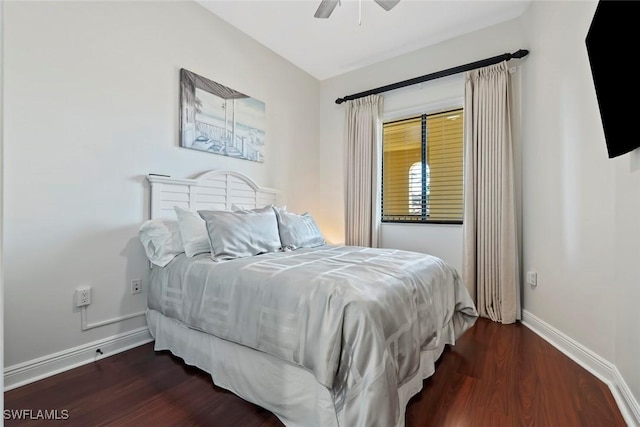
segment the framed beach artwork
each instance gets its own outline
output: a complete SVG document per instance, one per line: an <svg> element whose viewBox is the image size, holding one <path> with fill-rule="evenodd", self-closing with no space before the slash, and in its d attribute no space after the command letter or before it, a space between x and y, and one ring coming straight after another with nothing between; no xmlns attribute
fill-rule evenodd
<svg viewBox="0 0 640 427"><path fill-rule="evenodd" d="M265 129L265 104L261 101L182 68L180 74L180 145L183 147L236 158L259 162L264 162Z"/></svg>

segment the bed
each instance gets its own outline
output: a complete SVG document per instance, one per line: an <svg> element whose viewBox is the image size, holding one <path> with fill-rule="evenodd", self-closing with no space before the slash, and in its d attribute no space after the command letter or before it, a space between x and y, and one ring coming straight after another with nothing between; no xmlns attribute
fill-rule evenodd
<svg viewBox="0 0 640 427"><path fill-rule="evenodd" d="M207 253L190 256L178 254L163 267L153 266L148 295L147 322L157 350L167 350L210 374L215 384L274 413L287 426L349 427L366 426L404 426L405 408L410 398L421 390L423 380L434 373L435 363L446 345L451 344L476 321L477 312L455 269L433 256L399 250L341 246L325 244L217 262ZM277 191L259 187L245 175L227 171L210 171L194 179L177 179L152 175L147 176L151 186L151 219L175 218L175 205L192 211L207 210L255 209L276 204Z"/></svg>

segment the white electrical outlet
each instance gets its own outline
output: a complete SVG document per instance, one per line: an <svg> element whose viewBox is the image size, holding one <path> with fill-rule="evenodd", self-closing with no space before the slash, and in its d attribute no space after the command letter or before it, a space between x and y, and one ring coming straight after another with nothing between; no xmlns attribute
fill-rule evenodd
<svg viewBox="0 0 640 427"><path fill-rule="evenodd" d="M142 282L140 279L136 279L131 281L131 294L140 294L142 291Z"/></svg>
<svg viewBox="0 0 640 427"><path fill-rule="evenodd" d="M76 307L80 307L90 305L91 301L91 286L85 286L76 288L74 295L75 305Z"/></svg>
<svg viewBox="0 0 640 427"><path fill-rule="evenodd" d="M537 285L537 273L534 271L528 271L526 277L527 284L532 287L538 286Z"/></svg>

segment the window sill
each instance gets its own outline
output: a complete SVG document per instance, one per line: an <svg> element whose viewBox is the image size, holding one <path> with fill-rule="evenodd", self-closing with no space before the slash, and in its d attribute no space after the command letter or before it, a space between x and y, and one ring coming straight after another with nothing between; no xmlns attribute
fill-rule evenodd
<svg viewBox="0 0 640 427"><path fill-rule="evenodd" d="M402 225L412 224L415 225L445 225L462 226L464 222L460 221L416 221L408 220L406 221L381 221L381 225L391 225L395 224Z"/></svg>

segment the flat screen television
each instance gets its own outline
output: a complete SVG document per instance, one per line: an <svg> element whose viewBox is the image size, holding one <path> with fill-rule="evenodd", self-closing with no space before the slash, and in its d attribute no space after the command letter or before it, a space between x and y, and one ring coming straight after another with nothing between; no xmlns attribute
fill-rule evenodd
<svg viewBox="0 0 640 427"><path fill-rule="evenodd" d="M640 147L640 79L633 65L640 41L640 1L622 1L600 0L597 7L586 38L586 45L596 92L609 158L617 157Z"/></svg>

